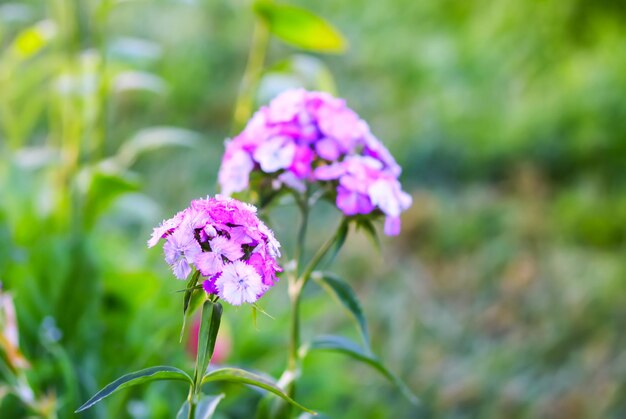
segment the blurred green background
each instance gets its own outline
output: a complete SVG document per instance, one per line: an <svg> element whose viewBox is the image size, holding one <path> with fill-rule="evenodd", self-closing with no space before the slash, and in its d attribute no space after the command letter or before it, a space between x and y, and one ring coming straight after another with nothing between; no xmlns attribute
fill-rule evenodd
<svg viewBox="0 0 626 419"><path fill-rule="evenodd" d="M403 0L374 1L293 1L324 17L343 33L350 45L345 54L317 54L270 39L265 72L255 94L254 109L288 86L332 89L366 120L403 166L402 182L414 198L413 207L404 214L402 236L383 239L380 252L358 233L353 233L336 261L336 268L355 288L369 320L374 349L422 400L421 408L412 407L385 379L369 368L335 354L319 353L307 359L297 400L333 418L589 418L626 416L626 36L626 10L620 1L545 0L515 1ZM13 297L19 322L21 350L32 366L26 373L36 400L57 399L58 417L66 417L89 396L122 373L162 363L192 368L193 360L179 340L181 282L173 280L159 250L144 247L152 227L199 196L214 194L224 139L233 134L233 114L250 49L255 18L250 1L168 0L138 1L36 0L0 3L0 280ZM260 315L255 327L249 309L226 307L225 319L233 346L225 362L278 374L284 369L289 304L284 280L260 302L275 320ZM157 383L114 396L82 417L172 418L186 395L176 384ZM325 331L357 337L352 322L337 304L312 285L304 307L304 339ZM216 417L250 418L261 395L248 388L220 386L227 395ZM0 418L32 415L14 394L5 395L10 370L3 364L0 379ZM273 227L287 249L295 238L296 209L287 206L272 213ZM330 205L321 205L314 218L311 252L340 217Z"/></svg>

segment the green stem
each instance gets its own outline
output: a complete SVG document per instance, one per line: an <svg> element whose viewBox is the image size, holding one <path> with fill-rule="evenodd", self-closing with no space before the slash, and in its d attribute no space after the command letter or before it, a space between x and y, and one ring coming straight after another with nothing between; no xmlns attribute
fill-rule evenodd
<svg viewBox="0 0 626 419"><path fill-rule="evenodd" d="M300 275L300 264L304 256L304 249L309 217L309 206L308 202L309 196L309 190L308 187L303 197L296 194L296 201L299 207L301 215L301 221L296 244L294 258L296 262L295 271L295 276Z"/></svg>
<svg viewBox="0 0 626 419"><path fill-rule="evenodd" d="M335 233L320 247L311 260L301 275L300 274L299 280L302 284L302 288L304 287L313 272L328 252L339 239L346 227L349 221L347 218L343 218Z"/></svg>
<svg viewBox="0 0 626 419"><path fill-rule="evenodd" d="M191 384L189 393L188 397L189 407L188 415L188 419L194 419L196 406L196 394L195 385Z"/></svg>
<svg viewBox="0 0 626 419"><path fill-rule="evenodd" d="M300 316L299 311L302 289L302 285L298 278L301 263L303 256L309 217L308 194L308 190L304 198L297 195L296 198L301 215L301 220L296 243L295 256L295 268L293 272L289 277L289 294L291 306L290 331L287 372L289 375L289 384L286 390L292 399L295 394L295 381L298 374L298 349L300 345Z"/></svg>
<svg viewBox="0 0 626 419"><path fill-rule="evenodd" d="M302 250L306 237L306 230L308 223L309 206L307 193L307 199L298 202L304 202L300 207L302 216L297 245L296 256L296 268L295 272L289 279L289 294L291 305L290 333L287 370L286 371L288 384L286 390L289 396L293 398L295 396L296 382L300 372L300 361L298 352L300 345L300 305L302 292L311 275L320 262L341 236L347 224L348 220L344 218L333 236L328 239L317 251L303 272L299 275L299 268L303 257Z"/></svg>
<svg viewBox="0 0 626 419"><path fill-rule="evenodd" d="M254 28L252 40L247 62L243 77L241 83L239 93L235 107L233 122L233 131L236 132L243 126L251 114L254 100L254 93L258 85L263 69L267 47L269 40L269 30L267 24L262 19L257 19Z"/></svg>

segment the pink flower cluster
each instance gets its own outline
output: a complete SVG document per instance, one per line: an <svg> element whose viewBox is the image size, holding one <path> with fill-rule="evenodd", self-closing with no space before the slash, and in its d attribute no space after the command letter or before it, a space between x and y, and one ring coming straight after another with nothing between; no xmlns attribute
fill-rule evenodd
<svg viewBox="0 0 626 419"><path fill-rule="evenodd" d="M255 207L227 197L218 195L213 198L200 199L192 201L190 206L155 228L148 243L148 247L153 247L163 238L165 242L163 247L166 261L171 267L175 276L182 280L186 279L195 267L203 277L203 288L209 294L214 294L234 305L256 302L277 280L276 273L282 270L276 261L280 254L280 245L269 228L257 216Z"/></svg>
<svg viewBox="0 0 626 419"><path fill-rule="evenodd" d="M400 228L400 213L411 205L411 197L402 190L398 179L401 169L384 145L371 133L367 124L356 113L346 106L345 101L321 92L312 92L299 89L284 92L258 111L240 134L228 142L218 178L223 193L227 195L245 190L248 186L251 172L258 171L275 175L274 185L277 189L283 186L304 192L307 182L320 182L335 189L337 207L346 215L368 214L378 210L386 215L385 233L389 235L399 234Z"/></svg>

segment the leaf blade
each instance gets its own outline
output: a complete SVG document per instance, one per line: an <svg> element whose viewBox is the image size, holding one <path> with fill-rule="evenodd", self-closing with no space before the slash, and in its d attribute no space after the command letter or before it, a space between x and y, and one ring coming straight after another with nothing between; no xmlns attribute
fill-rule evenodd
<svg viewBox="0 0 626 419"><path fill-rule="evenodd" d="M347 49L347 42L340 32L324 19L304 8L261 0L256 2L253 7L256 14L266 22L272 34L286 43L303 49L329 53L341 53Z"/></svg>
<svg viewBox="0 0 626 419"><path fill-rule="evenodd" d="M188 400L186 400L181 407L177 413L176 418L177 419L188 419L189 413L190 405Z"/></svg>
<svg viewBox="0 0 626 419"><path fill-rule="evenodd" d="M419 400L401 379L386 368L378 358L372 354L366 352L357 344L349 339L339 336L329 335L331 336L322 336L315 339L311 342L308 348L310 350L320 350L333 351L343 353L359 361L366 363L378 371L397 387L404 396L414 405L419 405Z"/></svg>
<svg viewBox="0 0 626 419"><path fill-rule="evenodd" d="M367 352L371 354L371 348L367 322L360 303L353 289L347 282L337 275L327 272L317 272L313 275L313 279L324 289L338 300L352 315L356 321L362 338L366 347Z"/></svg>
<svg viewBox="0 0 626 419"><path fill-rule="evenodd" d="M211 419L217 407L220 402L225 396L224 394L220 394L216 396L209 396L209 395L201 397L196 407L195 419Z"/></svg>
<svg viewBox="0 0 626 419"><path fill-rule="evenodd" d="M186 373L178 368L167 366L155 366L124 375L106 386L92 397L74 412L77 413L85 410L91 407L105 398L125 388L140 384L147 382L163 380L186 381L192 383L191 377Z"/></svg>
<svg viewBox="0 0 626 419"><path fill-rule="evenodd" d="M132 138L122 144L118 152L114 158L121 167L129 167L136 161L138 157L145 153L162 149L166 147L177 147L192 148L199 143L200 135L193 131L181 128L166 126L155 126L153 127L145 128L136 133Z"/></svg>
<svg viewBox="0 0 626 419"><path fill-rule="evenodd" d="M214 303L208 300L203 303L201 324L199 333L196 369L196 375L193 380L196 384L196 389L199 390L199 385L204 375L212 357L214 350L221 320L223 310L222 305L218 302Z"/></svg>
<svg viewBox="0 0 626 419"><path fill-rule="evenodd" d="M234 368L221 368L207 373L202 380L202 384L214 381L222 381L233 382L255 386L268 391L297 407L311 414L316 414L315 412L301 405L290 397L273 381L268 378L242 369Z"/></svg>
<svg viewBox="0 0 626 419"><path fill-rule="evenodd" d="M196 271L188 282L185 289L183 301L183 320L179 340L179 342L182 342L183 337L185 330L188 311L194 294L196 284L197 284L200 273L199 271Z"/></svg>

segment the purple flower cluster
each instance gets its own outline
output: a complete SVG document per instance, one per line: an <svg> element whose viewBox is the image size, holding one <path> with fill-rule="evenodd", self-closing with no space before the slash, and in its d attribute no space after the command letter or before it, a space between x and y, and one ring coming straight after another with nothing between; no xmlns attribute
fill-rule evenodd
<svg viewBox="0 0 626 419"><path fill-rule="evenodd" d="M256 302L277 280L276 273L282 270L276 261L280 254L280 245L269 228L257 216L255 207L227 197L218 195L213 198L200 199L192 201L190 206L155 228L148 243L148 247L153 247L163 238L165 242L163 247L166 261L171 267L175 276L182 280L186 279L195 267L203 277L203 288L209 294L216 294L221 298L234 305Z"/></svg>
<svg viewBox="0 0 626 419"><path fill-rule="evenodd" d="M378 210L386 215L385 233L389 235L399 234L400 228L400 213L411 205L411 197L402 190L398 179L401 169L384 145L371 133L366 122L360 119L356 113L346 106L345 101L321 92L312 92L299 89L285 92L257 111L240 134L228 142L218 178L223 193L227 195L245 190L248 186L251 172L258 170L265 173L275 175L274 188L285 186L303 192L307 182L320 182L335 189L337 207L346 215L369 214Z"/></svg>

